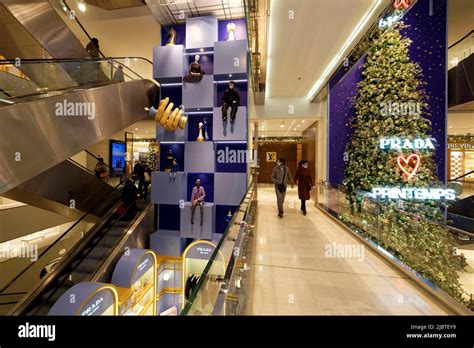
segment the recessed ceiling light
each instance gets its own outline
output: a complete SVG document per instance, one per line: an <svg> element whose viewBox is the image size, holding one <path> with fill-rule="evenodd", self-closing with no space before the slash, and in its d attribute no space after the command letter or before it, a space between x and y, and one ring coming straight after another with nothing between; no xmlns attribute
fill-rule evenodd
<svg viewBox="0 0 474 348"><path fill-rule="evenodd" d="M281 123L280 126L282 129L284 127L284 123Z"/></svg>
<svg viewBox="0 0 474 348"><path fill-rule="evenodd" d="M81 12L85 12L86 10L86 5L84 1L85 0L78 0L77 2L78 8Z"/></svg>
<svg viewBox="0 0 474 348"><path fill-rule="evenodd" d="M299 125L298 123L297 127L301 127L300 123Z"/></svg>
<svg viewBox="0 0 474 348"><path fill-rule="evenodd" d="M302 119L302 123L305 123L307 121L303 120Z"/></svg>
<svg viewBox="0 0 474 348"><path fill-rule="evenodd" d="M296 131L298 129L295 128L292 130Z"/></svg>
<svg viewBox="0 0 474 348"><path fill-rule="evenodd" d="M200 52L203 52L205 50L202 48L201 47Z"/></svg>
<svg viewBox="0 0 474 348"><path fill-rule="evenodd" d="M136 132L138 129L139 128L135 128Z"/></svg>

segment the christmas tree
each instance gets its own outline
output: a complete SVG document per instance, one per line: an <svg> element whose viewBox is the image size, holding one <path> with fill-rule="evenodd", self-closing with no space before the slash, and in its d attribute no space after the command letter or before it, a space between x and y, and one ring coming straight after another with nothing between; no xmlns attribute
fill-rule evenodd
<svg viewBox="0 0 474 348"><path fill-rule="evenodd" d="M364 209L365 199L362 191L371 192L374 187L426 188L443 186L436 176L437 169L433 157L433 151L429 149L403 149L395 151L384 151L380 149L380 140L390 138L402 138L410 140L430 138L429 133L431 129L429 107L424 89L424 83L421 79L422 71L418 64L410 61L409 48L412 42L400 33L404 26L401 22L385 31L369 50L363 72L363 79L359 84L359 90L354 102L355 114L351 121L353 133L346 147L349 158L344 180L350 204L350 211L343 216L346 220L362 228L370 238L375 240L416 271L458 300L463 301L463 291L459 283L456 271L460 269L460 258L454 255L454 247L446 229L434 222L443 222L443 210L441 205L432 200L423 201L405 200L377 202L376 208L371 211ZM403 155L406 160L412 155L404 164L400 166L398 157ZM416 175L406 177L415 170Z"/></svg>

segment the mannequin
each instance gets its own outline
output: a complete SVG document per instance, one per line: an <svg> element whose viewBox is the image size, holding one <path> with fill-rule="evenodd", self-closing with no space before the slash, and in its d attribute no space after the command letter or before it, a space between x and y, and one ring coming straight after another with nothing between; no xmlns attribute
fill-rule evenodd
<svg viewBox="0 0 474 348"><path fill-rule="evenodd" d="M166 160L167 158L167 167L165 169L166 172L171 172L171 170L173 163L174 158L175 160L174 154L172 150L173 149L169 149L167 153Z"/></svg>
<svg viewBox="0 0 474 348"><path fill-rule="evenodd" d="M235 82L230 80L228 89L224 93L222 103L222 118L223 122L227 122L227 112L228 108L231 108L231 118L229 122L234 123L239 104L240 100L240 95L235 89Z"/></svg>
<svg viewBox="0 0 474 348"><path fill-rule="evenodd" d="M174 28L170 28L167 33L167 44L166 42L165 46L169 46L176 45L176 32Z"/></svg>
<svg viewBox="0 0 474 348"><path fill-rule="evenodd" d="M202 78L203 73L201 67L199 63L200 57L201 56L197 54L193 63L190 64L189 68L188 75L183 78L184 82L195 83L200 82Z"/></svg>
<svg viewBox="0 0 474 348"><path fill-rule="evenodd" d="M203 121L203 127L202 127L204 134L204 138L207 142L209 140L208 131L208 125L209 123L208 118L204 118Z"/></svg>
<svg viewBox="0 0 474 348"><path fill-rule="evenodd" d="M203 208L205 195L205 191L203 187L202 188L200 179L197 179L195 185L197 185L193 188L191 198L191 224L194 224L194 215L196 207L199 206L200 210L200 224L202 227L203 223Z"/></svg>
<svg viewBox="0 0 474 348"><path fill-rule="evenodd" d="M227 41L233 41L235 40L235 36L234 31L235 33L236 25L233 23L229 23L227 24L227 28L228 36Z"/></svg>

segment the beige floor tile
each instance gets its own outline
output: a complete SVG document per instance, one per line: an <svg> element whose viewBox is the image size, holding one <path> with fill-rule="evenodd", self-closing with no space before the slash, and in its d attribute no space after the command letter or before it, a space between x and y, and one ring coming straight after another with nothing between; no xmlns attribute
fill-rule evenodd
<svg viewBox="0 0 474 348"><path fill-rule="evenodd" d="M258 226L255 236L254 264L250 266L253 278L247 310L247 314L276 315L347 315L403 314L408 315L433 314L445 314L436 304L414 287L412 283L367 248L359 249L363 244L354 236L342 228L311 204L307 204L308 216L303 216L300 212L295 189L288 189L285 215L283 219L278 219L273 186L261 186L259 189ZM328 256L326 252L334 243L352 248L362 253L340 255ZM295 205L292 209L288 204L292 199Z"/></svg>

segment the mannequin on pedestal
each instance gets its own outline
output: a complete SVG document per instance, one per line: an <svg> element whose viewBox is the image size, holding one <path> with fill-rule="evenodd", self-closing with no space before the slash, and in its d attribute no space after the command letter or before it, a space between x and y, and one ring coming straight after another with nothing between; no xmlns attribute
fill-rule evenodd
<svg viewBox="0 0 474 348"><path fill-rule="evenodd" d="M170 28L167 33L167 43L164 45L167 46L176 45L176 30L174 28Z"/></svg>
<svg viewBox="0 0 474 348"><path fill-rule="evenodd" d="M189 69L188 75L183 78L183 81L191 83L196 83L201 81L203 73L201 67L199 63L200 55L197 54L193 63L190 64Z"/></svg>
<svg viewBox="0 0 474 348"><path fill-rule="evenodd" d="M235 40L235 36L234 31L235 33L236 25L233 23L228 23L226 27L227 27L228 36L227 41L233 41Z"/></svg>
<svg viewBox="0 0 474 348"><path fill-rule="evenodd" d="M231 117L230 122L233 123L235 119L239 104L240 100L240 95L235 89L235 82L230 80L228 89L224 93L222 103L222 118L223 122L227 122L227 114L228 108L231 108Z"/></svg>
<svg viewBox="0 0 474 348"><path fill-rule="evenodd" d="M202 188L200 179L196 179L196 186L193 188L191 198L191 224L194 224L194 215L196 207L199 206L200 208L200 224L202 227L203 223L203 208L205 195L205 191L203 187Z"/></svg>

